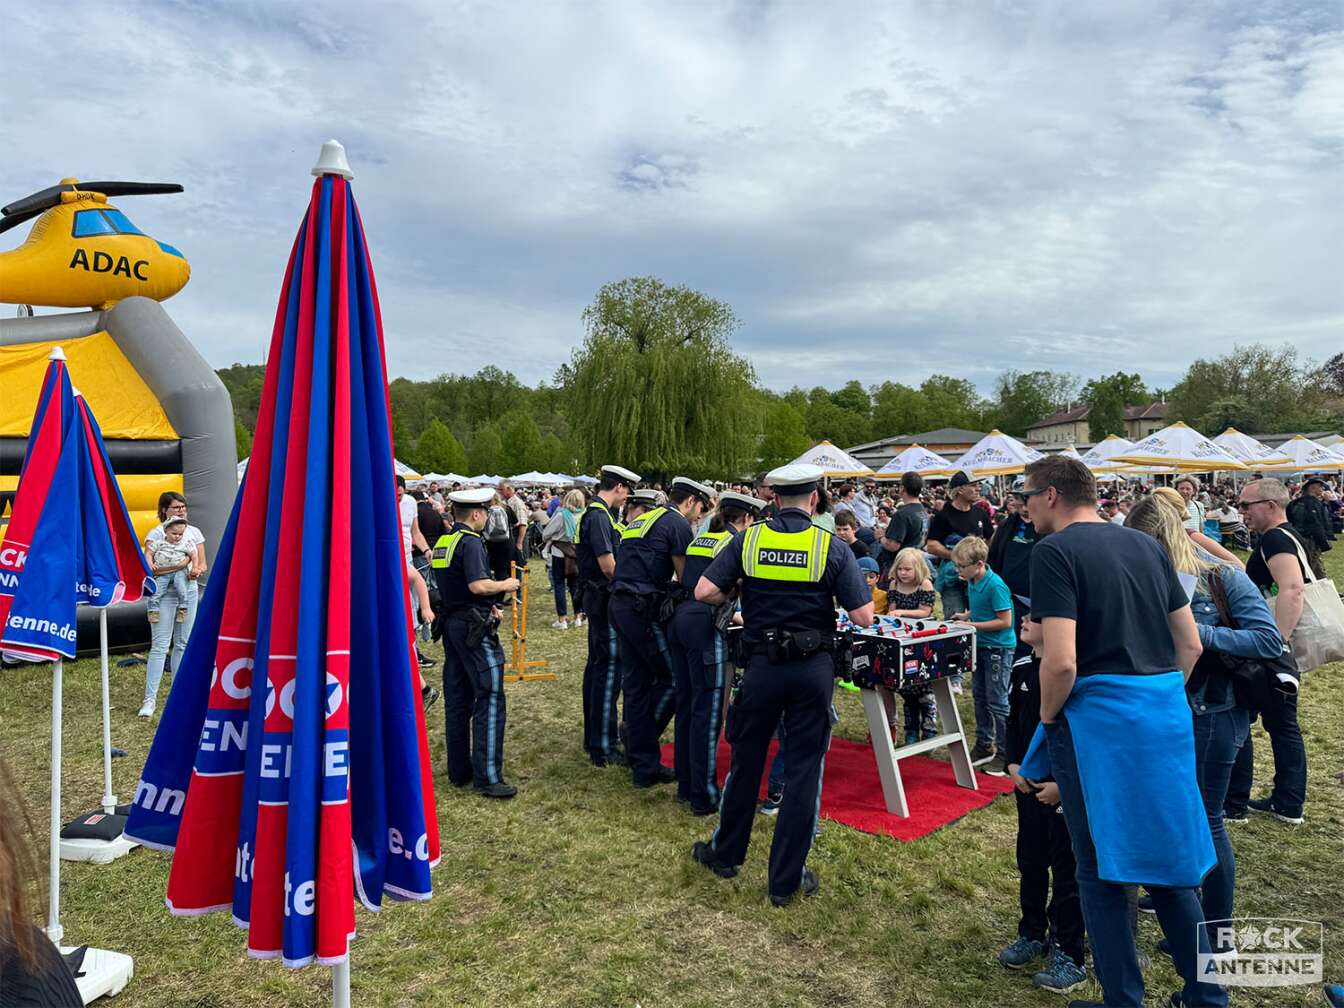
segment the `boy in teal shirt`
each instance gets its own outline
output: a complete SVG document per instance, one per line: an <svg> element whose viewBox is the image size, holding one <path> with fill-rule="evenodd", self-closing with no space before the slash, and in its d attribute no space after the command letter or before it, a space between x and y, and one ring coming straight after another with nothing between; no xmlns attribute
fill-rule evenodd
<svg viewBox="0 0 1344 1008"><path fill-rule="evenodd" d="M968 583L969 611L955 614L950 619L970 623L977 631L976 665L973 680L976 741L971 754L972 764L983 765L983 772L997 776L1006 776L1006 740L1012 660L1017 641L1012 619L1013 607L1012 594L1003 580L987 566L988 546L984 539L973 536L961 539L951 551L958 575Z"/></svg>

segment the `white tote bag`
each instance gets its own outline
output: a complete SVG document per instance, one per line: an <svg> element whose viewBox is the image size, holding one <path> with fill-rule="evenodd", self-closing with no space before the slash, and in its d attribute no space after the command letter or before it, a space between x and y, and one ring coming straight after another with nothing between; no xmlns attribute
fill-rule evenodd
<svg viewBox="0 0 1344 1008"><path fill-rule="evenodd" d="M1291 648L1300 673L1305 673L1329 662L1344 660L1344 604L1332 580L1324 578L1313 578L1310 565L1302 545L1295 534L1281 527L1293 539L1307 581L1304 590L1302 614L1292 635ZM1278 600L1278 595L1267 600L1272 613Z"/></svg>

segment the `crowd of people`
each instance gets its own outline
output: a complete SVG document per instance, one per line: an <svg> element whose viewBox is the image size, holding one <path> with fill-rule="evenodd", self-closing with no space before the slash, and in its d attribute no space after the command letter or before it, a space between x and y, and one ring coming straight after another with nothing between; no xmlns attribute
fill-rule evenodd
<svg viewBox="0 0 1344 1008"><path fill-rule="evenodd" d="M817 825L822 768L832 726L836 604L861 626L878 615L966 622L976 630L971 761L985 773L1012 778L1017 802L1021 920L998 960L1046 989L1069 992L1087 979L1085 947L1109 1004L1141 1004L1145 958L1135 944L1139 911L1155 911L1184 986L1172 1005L1225 1005L1226 990L1197 976L1197 955L1229 952L1224 931L1195 925L1232 918L1237 865L1229 829L1259 812L1289 826L1303 823L1307 758L1296 711L1301 675L1290 648L1305 591L1342 528L1341 492L1336 478L1216 480L1179 476L1170 487L1133 484L1101 498L1093 474L1077 460L1049 456L1009 486L978 482L960 472L935 486L911 471L895 481L827 484L811 466L790 466L752 481L716 487L685 477L647 486L629 468L606 466L596 487L521 492L512 486L396 488L413 614L421 636L442 639L449 780L496 799L517 793L504 776L505 702L497 607L521 586L516 571L535 555L544 562L556 609L555 630L585 629L582 746L595 767L624 766L636 788L672 784L693 816L719 815L719 827L691 853L705 868L731 878L745 859L755 813L779 816L770 857L770 899L780 906L821 884L805 863ZM191 632L206 546L180 495L169 493L143 546L159 588L149 606L152 639L142 716L151 716L168 653L175 668ZM899 746L940 732L931 692L922 687L888 699L889 724ZM1252 724L1258 719L1271 740L1274 770L1268 793L1254 797ZM718 785L718 740L722 730L734 753L726 785ZM675 721L672 766L665 764L659 740ZM743 628L730 658L728 627ZM440 694L425 683L427 705Z"/></svg>

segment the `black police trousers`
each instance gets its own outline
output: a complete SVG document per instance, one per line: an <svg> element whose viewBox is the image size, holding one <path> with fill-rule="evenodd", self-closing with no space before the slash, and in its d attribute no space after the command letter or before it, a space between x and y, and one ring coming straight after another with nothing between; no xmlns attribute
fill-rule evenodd
<svg viewBox="0 0 1344 1008"><path fill-rule="evenodd" d="M725 733L733 752L720 807L720 823L711 840L714 858L723 865L737 867L744 863L756 814L756 805L768 749L782 716L789 744L783 800L778 816L769 859L769 895L784 899L799 888L817 823L825 758L831 735L830 713L834 683L834 664L830 654L822 652L794 661L772 665L763 654L753 656L744 674L738 697L728 708Z"/></svg>
<svg viewBox="0 0 1344 1008"><path fill-rule="evenodd" d="M676 700L674 769L677 777L678 798L689 802L694 812L708 812L718 808L720 796L717 775L717 755L723 708L723 696L728 667L725 639L714 624L713 608L701 602L687 601L677 606L668 634L675 666Z"/></svg>
<svg viewBox="0 0 1344 1008"><path fill-rule="evenodd" d="M1045 943L1048 939L1072 958L1079 967L1083 965L1085 928L1076 876L1076 866L1069 829L1060 805L1044 805L1033 795L1015 791L1018 815L1016 855L1020 876L1020 900L1022 915L1019 925L1019 935Z"/></svg>
<svg viewBox="0 0 1344 1008"><path fill-rule="evenodd" d="M583 676L583 746L591 760L600 763L614 757L618 750L617 701L621 687L615 630L611 625L608 611L609 595L606 589L586 582L583 593L583 610L587 618L588 653Z"/></svg>
<svg viewBox="0 0 1344 1008"><path fill-rule="evenodd" d="M443 641L444 649L443 684L446 731L447 773L452 782L462 784L470 781L479 787L502 781L503 742L506 722L506 705L503 680L505 658L496 635L488 632L478 646L470 646L466 640L473 624L458 616L450 614L445 622Z"/></svg>
<svg viewBox="0 0 1344 1008"><path fill-rule="evenodd" d="M624 710L627 729L627 755L634 784L654 784L663 768L659 740L676 710L676 698L670 652L665 631L656 619L656 612L645 610L646 600L629 592L612 592L608 616L616 633L623 688L625 692Z"/></svg>

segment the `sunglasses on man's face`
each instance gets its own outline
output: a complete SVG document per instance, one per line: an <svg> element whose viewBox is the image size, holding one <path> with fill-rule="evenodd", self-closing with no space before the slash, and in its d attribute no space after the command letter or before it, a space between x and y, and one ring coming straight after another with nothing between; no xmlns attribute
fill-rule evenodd
<svg viewBox="0 0 1344 1008"><path fill-rule="evenodd" d="M1235 503L1238 510L1243 511L1249 510L1250 507L1256 504L1269 502L1268 499L1258 499L1249 501L1243 500L1239 500Z"/></svg>
<svg viewBox="0 0 1344 1008"><path fill-rule="evenodd" d="M1025 503L1033 496L1043 493L1052 487L1047 486L1042 488L1034 489L1025 489L1013 491L1014 496Z"/></svg>

